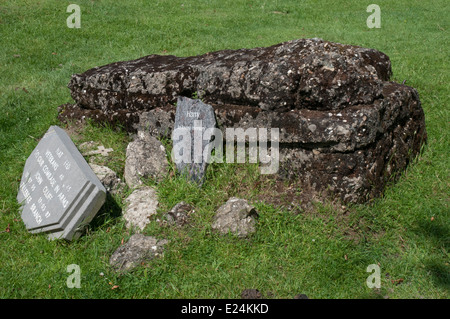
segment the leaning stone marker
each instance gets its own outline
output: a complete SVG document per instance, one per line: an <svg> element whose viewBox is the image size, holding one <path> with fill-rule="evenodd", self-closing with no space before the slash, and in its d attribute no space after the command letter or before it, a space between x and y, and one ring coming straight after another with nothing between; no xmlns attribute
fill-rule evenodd
<svg viewBox="0 0 450 319"><path fill-rule="evenodd" d="M211 154L210 140L213 132L211 130L215 128L216 124L214 110L211 105L206 104L199 100L190 99L186 97L180 96L177 102L177 110L175 116L174 130L172 135L173 145L173 149L172 153L178 171L182 174L186 174L190 180L202 185L204 180L206 170ZM204 137L209 135L209 139Z"/></svg>
<svg viewBox="0 0 450 319"><path fill-rule="evenodd" d="M106 196L106 190L64 130L57 126L51 126L27 160L24 169L17 198L18 202L23 204L21 215L28 231L34 233L47 232L50 240L61 238L69 240L79 237L82 228L89 223L104 203Z"/></svg>

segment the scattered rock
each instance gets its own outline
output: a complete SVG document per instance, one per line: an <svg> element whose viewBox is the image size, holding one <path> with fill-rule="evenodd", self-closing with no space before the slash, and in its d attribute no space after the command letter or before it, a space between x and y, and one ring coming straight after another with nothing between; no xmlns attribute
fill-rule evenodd
<svg viewBox="0 0 450 319"><path fill-rule="evenodd" d="M246 237L255 231L256 218L258 215L254 207L248 204L247 200L232 197L223 205L217 210L212 226L213 229L225 234L229 232L234 233L240 237Z"/></svg>
<svg viewBox="0 0 450 319"><path fill-rule="evenodd" d="M173 105L169 105L165 107L158 107L154 109L140 113L139 113L138 117L138 121L135 125L138 132L142 131L150 133L150 135L157 137L163 137L169 139L171 138L175 123L176 107Z"/></svg>
<svg viewBox="0 0 450 319"><path fill-rule="evenodd" d="M95 150L90 151L85 153L83 153L83 156L97 155L106 156L104 157L109 156L109 153L113 151L115 151L111 148L107 148L107 149L103 146L101 145Z"/></svg>
<svg viewBox="0 0 450 319"><path fill-rule="evenodd" d="M258 289L245 289L241 294L241 298L244 299L262 299L262 296Z"/></svg>
<svg viewBox="0 0 450 319"><path fill-rule="evenodd" d="M193 207L185 202L181 202L177 204L166 214L166 220L169 225L173 225L182 226L188 223L189 217L190 215L193 211Z"/></svg>
<svg viewBox="0 0 450 319"><path fill-rule="evenodd" d="M97 176L101 182L104 186L106 190L112 194L120 193L123 189L125 186L124 182L120 179L114 171L109 168L105 166L102 166L91 163L89 163L89 165L93 171Z"/></svg>
<svg viewBox="0 0 450 319"><path fill-rule="evenodd" d="M130 143L127 148L126 155L126 159L124 175L125 180L129 187L133 188L142 185L142 179L152 178L160 182L165 176L168 170L169 165L166 156L165 148L159 140L154 137L144 133L140 132L137 139Z"/></svg>
<svg viewBox="0 0 450 319"><path fill-rule="evenodd" d="M100 146L100 143L93 141L86 141L88 142L84 142L79 145L78 144L78 148L83 155L86 153L96 149Z"/></svg>
<svg viewBox="0 0 450 319"><path fill-rule="evenodd" d="M111 257L109 261L114 270L120 272L130 271L130 270L163 254L164 246L168 243L167 239L159 240L153 237L140 234L133 234L127 243L117 248Z"/></svg>
<svg viewBox="0 0 450 319"><path fill-rule="evenodd" d="M150 221L149 217L156 214L157 207L159 203L157 197L157 193L155 189L151 187L143 187L133 191L125 200L126 204L126 208L123 214L123 218L127 221L127 228L135 228L138 232L143 230Z"/></svg>
<svg viewBox="0 0 450 319"><path fill-rule="evenodd" d="M89 142L84 142L79 145L78 147L83 156L86 156L99 155L107 157L107 155L108 157L110 152L115 151L111 148L106 148L98 142L92 141L87 141Z"/></svg>

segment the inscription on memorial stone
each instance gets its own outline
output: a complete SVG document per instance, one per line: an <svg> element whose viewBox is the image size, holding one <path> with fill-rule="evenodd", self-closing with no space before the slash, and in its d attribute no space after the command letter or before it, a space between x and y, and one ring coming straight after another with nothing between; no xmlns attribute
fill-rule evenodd
<svg viewBox="0 0 450 319"><path fill-rule="evenodd" d="M24 169L17 198L18 202L22 204L22 210L21 215L27 229L32 233L44 232L49 234L49 239L63 238L69 240L73 239L79 236L83 227L89 223L104 203L106 195L106 190L64 130L56 126L51 126L27 160Z"/></svg>

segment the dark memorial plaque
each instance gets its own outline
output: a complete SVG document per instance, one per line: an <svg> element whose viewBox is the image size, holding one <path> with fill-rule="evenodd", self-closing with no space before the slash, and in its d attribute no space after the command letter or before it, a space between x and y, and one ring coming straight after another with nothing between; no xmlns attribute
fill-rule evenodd
<svg viewBox="0 0 450 319"><path fill-rule="evenodd" d="M174 128L172 136L173 144L173 149L172 154L178 171L182 174L186 174L189 179L197 183L201 186L204 181L207 166L210 160L212 145L209 143L216 127L216 121L213 107L204 103L200 100L180 96L178 97Z"/></svg>
<svg viewBox="0 0 450 319"><path fill-rule="evenodd" d="M32 233L38 233L43 232L48 233L49 239L61 239L71 240L80 236L81 231L92 219L104 203L106 196L106 190L65 131L57 126L51 126L27 160L24 169L17 198L18 202L23 205L21 215L27 229Z"/></svg>

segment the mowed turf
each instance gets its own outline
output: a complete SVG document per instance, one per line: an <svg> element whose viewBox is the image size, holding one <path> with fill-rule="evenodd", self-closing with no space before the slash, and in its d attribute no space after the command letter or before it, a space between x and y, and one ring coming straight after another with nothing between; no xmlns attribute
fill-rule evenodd
<svg viewBox="0 0 450 319"><path fill-rule="evenodd" d="M0 1L0 298L239 298L243 289L256 288L267 298L290 298L301 293L311 298L448 298L450 282L449 233L449 111L448 100L449 1L376 1L381 9L381 28L368 29L366 19L372 13L365 10L372 1L176 1L76 1L81 10L81 29L68 29L66 21L70 14L66 10L71 1ZM267 199L278 196L275 187L263 179L254 165L216 164L209 166L206 184L199 190L172 173L157 186L152 180L147 183L156 187L160 197L159 218L177 202L184 200L196 207L192 222L184 228L166 227L154 219L145 230L144 234L170 239L164 256L121 276L109 268L110 255L131 236L120 216L129 188L122 194L110 197L93 222L86 235L73 242L48 241L45 235L32 235L27 232L21 220L16 197L25 161L50 125L66 126L57 120L57 106L72 101L67 85L72 74L82 72L93 67L152 54L195 55L218 50L267 46L293 39L314 37L381 50L391 58L394 82L405 82L418 90L425 111L428 141L421 154L402 175L397 183L388 187L384 196L365 205L343 206L335 203L315 203L313 211L291 211L261 200L261 192L267 192ZM255 205L260 216L256 233L244 240L228 235L220 235L210 230L214 211L231 196L245 197ZM69 127L75 144L93 140L115 150L108 159L98 157L93 160L111 167L123 178L126 145L131 139L124 131L89 123L84 127ZM365 282L371 273L366 269L371 263L380 266L381 288L369 288ZM68 267L71 263L79 266L81 288L68 288ZM171 142L163 140L169 151Z"/></svg>

